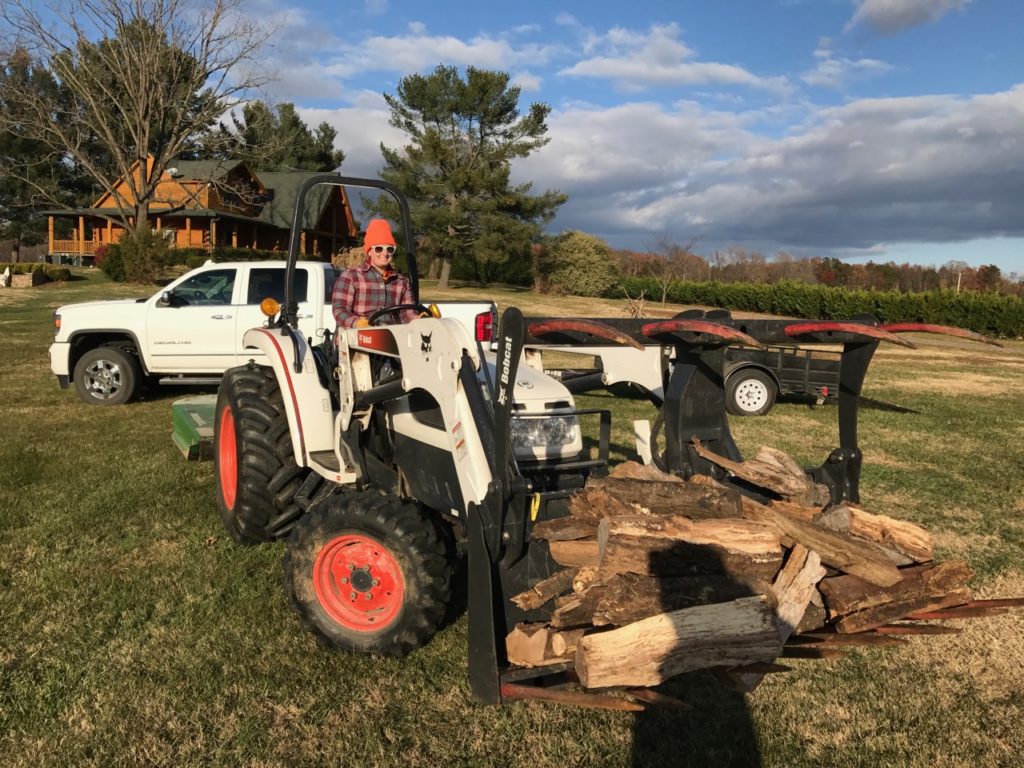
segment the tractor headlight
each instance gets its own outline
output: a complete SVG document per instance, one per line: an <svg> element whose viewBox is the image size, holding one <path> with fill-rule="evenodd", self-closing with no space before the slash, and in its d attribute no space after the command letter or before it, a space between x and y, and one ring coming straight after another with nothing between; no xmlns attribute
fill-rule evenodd
<svg viewBox="0 0 1024 768"><path fill-rule="evenodd" d="M511 436L513 448L541 448L547 446L563 446L573 443L577 438L577 420L574 416L552 417L536 417L514 416L511 425Z"/></svg>

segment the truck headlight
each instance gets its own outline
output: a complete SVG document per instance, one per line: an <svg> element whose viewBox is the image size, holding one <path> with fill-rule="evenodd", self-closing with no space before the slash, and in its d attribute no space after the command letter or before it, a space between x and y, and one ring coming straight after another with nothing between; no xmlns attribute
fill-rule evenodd
<svg viewBox="0 0 1024 768"><path fill-rule="evenodd" d="M511 425L511 437L513 448L529 448L567 445L573 443L577 437L577 420L574 416L552 417L534 417L514 416Z"/></svg>

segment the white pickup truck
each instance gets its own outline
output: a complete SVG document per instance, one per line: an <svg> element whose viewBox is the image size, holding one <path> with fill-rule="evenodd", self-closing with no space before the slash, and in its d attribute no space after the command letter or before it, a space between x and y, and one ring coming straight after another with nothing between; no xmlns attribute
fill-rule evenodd
<svg viewBox="0 0 1024 768"><path fill-rule="evenodd" d="M208 263L182 276L147 299L95 301L61 306L54 312L55 338L49 349L51 368L62 389L73 384L80 398L89 404L116 405L128 402L147 383L213 383L225 370L263 356L260 351L243 347L245 331L266 324L258 304L267 296L283 301L285 266L283 261ZM318 262L301 262L297 265L295 293L298 300L298 320L301 333L317 344L325 329L335 329L331 305L331 293L337 274L331 265ZM443 316L460 320L477 339L489 346L494 329L496 308L492 302L445 302L439 305Z"/></svg>

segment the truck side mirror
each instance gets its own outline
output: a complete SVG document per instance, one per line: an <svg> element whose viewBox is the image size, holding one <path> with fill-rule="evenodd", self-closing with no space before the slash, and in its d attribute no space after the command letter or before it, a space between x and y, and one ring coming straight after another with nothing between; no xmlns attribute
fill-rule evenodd
<svg viewBox="0 0 1024 768"><path fill-rule="evenodd" d="M163 291L157 303L160 306L172 306L173 302L173 291L167 290L169 291Z"/></svg>

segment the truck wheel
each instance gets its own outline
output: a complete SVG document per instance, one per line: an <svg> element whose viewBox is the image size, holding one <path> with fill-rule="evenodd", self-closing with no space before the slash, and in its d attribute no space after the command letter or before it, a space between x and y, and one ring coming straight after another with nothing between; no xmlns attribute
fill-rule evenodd
<svg viewBox="0 0 1024 768"><path fill-rule="evenodd" d="M769 375L759 370L751 368L737 371L729 376L726 383L726 407L729 413L741 416L757 416L767 414L771 409L777 396L777 387Z"/></svg>
<svg viewBox="0 0 1024 768"><path fill-rule="evenodd" d="M355 652L400 657L427 643L442 622L450 595L450 565L435 525L417 506L374 491L334 494L298 522L290 536L284 561L284 583L292 605L303 625L329 647Z"/></svg>
<svg viewBox="0 0 1024 768"><path fill-rule="evenodd" d="M77 362L74 369L74 380L76 392L84 402L96 405L120 405L126 403L135 395L142 373L138 360L128 347L108 345L98 347L88 351Z"/></svg>
<svg viewBox="0 0 1024 768"><path fill-rule="evenodd" d="M293 498L309 471L296 464L287 418L280 389L272 370L262 366L244 366L227 370L219 387L215 415L214 456L218 507L223 524L234 540L245 545L286 537L303 511Z"/></svg>

